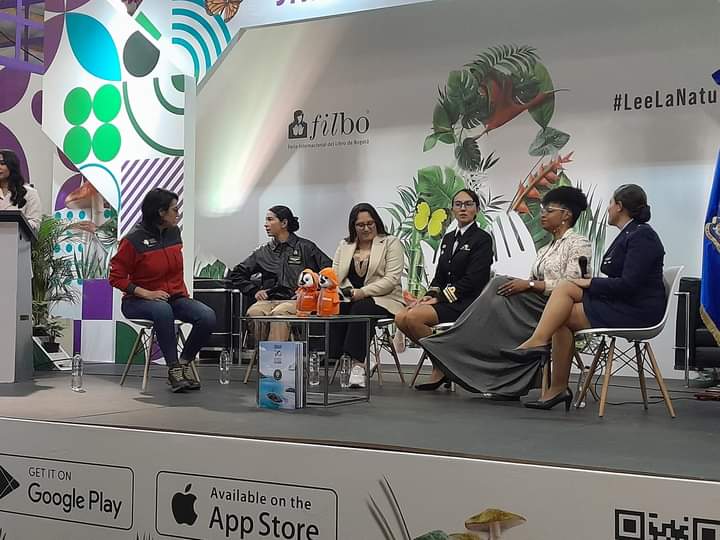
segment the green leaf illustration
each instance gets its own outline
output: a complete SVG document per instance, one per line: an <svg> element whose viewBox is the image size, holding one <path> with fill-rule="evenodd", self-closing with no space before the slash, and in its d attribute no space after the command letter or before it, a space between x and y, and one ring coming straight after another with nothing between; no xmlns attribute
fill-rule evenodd
<svg viewBox="0 0 720 540"><path fill-rule="evenodd" d="M448 114L446 110L441 103L436 103L433 114L433 129L435 133L440 133L452 130L450 119Z"/></svg>
<svg viewBox="0 0 720 540"><path fill-rule="evenodd" d="M554 114L555 96L551 95L536 107L529 109L529 112L533 119L543 128L547 128ZM538 92L552 92L554 89L552 80L546 67L542 63L537 62L534 67L534 72L535 78L538 84Z"/></svg>
<svg viewBox="0 0 720 540"><path fill-rule="evenodd" d="M424 534L415 538L414 540L450 540L448 534L443 531L439 530L435 530Z"/></svg>
<svg viewBox="0 0 720 540"><path fill-rule="evenodd" d="M467 110L472 105L479 95L479 90L478 81L469 70L464 70L460 71L452 71L449 76L447 84L447 96L450 102L457 107L461 113Z"/></svg>
<svg viewBox="0 0 720 540"><path fill-rule="evenodd" d="M566 133L551 127L547 127L539 131L535 139L530 145L529 152L530 156L546 156L551 155L563 148L570 139L570 135Z"/></svg>
<svg viewBox="0 0 720 540"><path fill-rule="evenodd" d="M424 142L423 148L423 152L426 152L434 148L438 141L438 133L434 133L427 136Z"/></svg>
<svg viewBox="0 0 720 540"><path fill-rule="evenodd" d="M464 170L473 171L478 169L482 163L482 156L477 141L474 137L468 137L463 140L462 144L455 147L455 156L458 161L458 165Z"/></svg>

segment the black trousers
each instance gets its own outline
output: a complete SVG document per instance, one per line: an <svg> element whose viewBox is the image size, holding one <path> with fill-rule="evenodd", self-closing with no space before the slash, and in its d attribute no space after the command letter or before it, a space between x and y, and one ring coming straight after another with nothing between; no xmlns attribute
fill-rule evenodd
<svg viewBox="0 0 720 540"><path fill-rule="evenodd" d="M368 352L367 331L367 322L338 322L330 324L329 357L336 359L343 354L347 354L352 358L358 360L364 360ZM390 318L394 317L388 310L376 304L372 298L366 298L358 301L340 304L340 315L375 315ZM371 333L375 330L372 322Z"/></svg>

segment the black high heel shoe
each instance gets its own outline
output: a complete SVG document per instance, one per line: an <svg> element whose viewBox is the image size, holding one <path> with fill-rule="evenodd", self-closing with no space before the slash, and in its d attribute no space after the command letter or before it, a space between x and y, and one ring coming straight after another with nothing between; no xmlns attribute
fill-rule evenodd
<svg viewBox="0 0 720 540"><path fill-rule="evenodd" d="M451 383L447 377L444 377L439 380L435 382L431 383L427 383L415 385L414 388L419 391L433 391L437 389L442 385Z"/></svg>
<svg viewBox="0 0 720 540"><path fill-rule="evenodd" d="M549 357L551 350L550 344L541 346L521 349L501 349L500 352L501 356L516 361L526 362L537 358L546 359Z"/></svg>
<svg viewBox="0 0 720 540"><path fill-rule="evenodd" d="M573 400L573 392L568 388L554 397L547 400L526 401L523 405L527 408L545 410L549 410L553 408L559 403L564 402L565 404L565 411L568 412Z"/></svg>

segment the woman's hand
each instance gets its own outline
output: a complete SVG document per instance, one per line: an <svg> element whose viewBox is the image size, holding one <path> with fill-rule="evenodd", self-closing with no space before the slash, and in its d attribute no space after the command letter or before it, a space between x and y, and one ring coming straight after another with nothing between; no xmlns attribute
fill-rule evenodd
<svg viewBox="0 0 720 540"><path fill-rule="evenodd" d="M592 279L590 278L581 278L577 279L574 279L568 280L583 289L586 289L590 287Z"/></svg>
<svg viewBox="0 0 720 540"><path fill-rule="evenodd" d="M134 295L138 296L143 299L154 301L169 301L170 296L167 292L162 290L152 291L138 287L133 293Z"/></svg>
<svg viewBox="0 0 720 540"><path fill-rule="evenodd" d="M424 296L418 303L418 305L434 305L438 303L438 298L436 297Z"/></svg>
<svg viewBox="0 0 720 540"><path fill-rule="evenodd" d="M520 279L515 278L509 281L502 285L498 289L497 294L507 297L522 293L527 291L531 288L528 280Z"/></svg>
<svg viewBox="0 0 720 540"><path fill-rule="evenodd" d="M268 297L267 290L258 290L255 295L255 299L259 301L264 301L268 300Z"/></svg>
<svg viewBox="0 0 720 540"><path fill-rule="evenodd" d="M366 293L360 289L353 289L352 292L352 296L351 301L355 302L363 299L367 297Z"/></svg>

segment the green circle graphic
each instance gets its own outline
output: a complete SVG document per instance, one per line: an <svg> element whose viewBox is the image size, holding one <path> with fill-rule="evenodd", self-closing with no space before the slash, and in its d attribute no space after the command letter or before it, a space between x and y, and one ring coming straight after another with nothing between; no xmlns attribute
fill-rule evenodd
<svg viewBox="0 0 720 540"><path fill-rule="evenodd" d="M86 160L91 150L91 138L88 130L83 127L75 126L69 130L65 136L63 143L63 151L72 162L77 164Z"/></svg>
<svg viewBox="0 0 720 540"><path fill-rule="evenodd" d="M115 158L119 152L121 144L121 137L119 129L111 124L104 124L98 128L93 137L92 144L93 151L96 157L101 161L107 162Z"/></svg>
<svg viewBox="0 0 720 540"><path fill-rule="evenodd" d="M92 106L96 117L102 122L110 122L118 115L121 105L121 96L119 91L114 85L106 84L97 91L94 98Z"/></svg>
<svg viewBox="0 0 720 540"><path fill-rule="evenodd" d="M90 94L85 88L80 87L76 87L67 94L64 103L64 113L65 117L69 123L76 126L81 124L87 120L90 114L92 106L92 102Z"/></svg>

